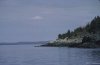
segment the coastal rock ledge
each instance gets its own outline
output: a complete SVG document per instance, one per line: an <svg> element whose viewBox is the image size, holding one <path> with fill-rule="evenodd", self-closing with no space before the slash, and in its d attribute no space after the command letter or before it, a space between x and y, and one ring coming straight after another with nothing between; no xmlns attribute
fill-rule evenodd
<svg viewBox="0 0 100 65"><path fill-rule="evenodd" d="M61 39L54 41L50 41L46 44L45 45L41 45L41 46L52 47L71 47L84 48L100 48L100 40L97 41L91 40L92 41L84 40L84 38L82 39L83 38L79 39L77 37L77 41L76 39L71 39L64 41L66 40L61 40Z"/></svg>

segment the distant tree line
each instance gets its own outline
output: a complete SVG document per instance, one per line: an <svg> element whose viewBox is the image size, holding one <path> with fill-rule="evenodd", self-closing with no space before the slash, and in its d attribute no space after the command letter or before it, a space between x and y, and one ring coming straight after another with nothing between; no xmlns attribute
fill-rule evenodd
<svg viewBox="0 0 100 65"><path fill-rule="evenodd" d="M65 39L66 37L70 38L72 36L77 36L78 34L76 33L85 32L92 34L90 33L95 34L97 33L95 32L100 32L100 16L96 16L92 21L85 26L83 27L79 27L77 28L73 31L68 30L66 33L60 34L58 35L58 39Z"/></svg>

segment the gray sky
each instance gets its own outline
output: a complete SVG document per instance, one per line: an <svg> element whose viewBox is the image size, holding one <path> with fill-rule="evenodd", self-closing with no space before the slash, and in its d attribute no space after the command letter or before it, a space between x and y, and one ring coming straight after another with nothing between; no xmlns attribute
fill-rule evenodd
<svg viewBox="0 0 100 65"><path fill-rule="evenodd" d="M82 26L91 21L95 16L100 15L100 2L97 0L0 0L0 42L12 42L29 41L41 41L52 40L56 39L58 34L60 33L64 33L65 32L69 29L73 30L74 29L77 27Z"/></svg>

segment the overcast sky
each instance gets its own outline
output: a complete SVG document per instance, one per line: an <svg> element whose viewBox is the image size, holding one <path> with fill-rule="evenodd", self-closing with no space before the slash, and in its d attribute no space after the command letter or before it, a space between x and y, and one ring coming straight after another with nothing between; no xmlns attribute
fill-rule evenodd
<svg viewBox="0 0 100 65"><path fill-rule="evenodd" d="M60 33L64 33L65 32L69 29L74 30L76 27L83 26L87 23L91 21L95 16L100 15L100 2L97 0L0 0L0 42L12 42L29 41L41 41L52 40L56 39L58 34Z"/></svg>

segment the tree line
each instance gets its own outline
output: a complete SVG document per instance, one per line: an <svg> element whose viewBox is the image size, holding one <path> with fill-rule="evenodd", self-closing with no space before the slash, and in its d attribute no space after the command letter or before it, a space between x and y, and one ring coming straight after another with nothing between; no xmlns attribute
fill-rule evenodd
<svg viewBox="0 0 100 65"><path fill-rule="evenodd" d="M70 31L69 29L66 33L60 34L58 35L58 39L65 39L67 36L69 38L73 36L78 36L79 34L77 33L86 32L92 34L96 34L96 32L100 32L100 16L98 16L94 17L94 18L90 23L86 24L87 25L83 27L79 27L75 29L73 30L75 31Z"/></svg>

